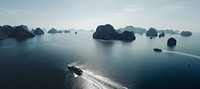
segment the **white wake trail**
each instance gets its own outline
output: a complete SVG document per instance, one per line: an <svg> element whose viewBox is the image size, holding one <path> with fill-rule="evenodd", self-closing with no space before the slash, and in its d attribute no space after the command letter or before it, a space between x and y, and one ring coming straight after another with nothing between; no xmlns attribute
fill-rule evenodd
<svg viewBox="0 0 200 89"><path fill-rule="evenodd" d="M82 75L83 78L91 84L95 85L94 86L89 88L92 89L90 88L95 89L96 88L101 89L105 89L103 88L102 88L100 84L97 84L99 83L94 80L90 78L86 75Z"/></svg>
<svg viewBox="0 0 200 89"><path fill-rule="evenodd" d="M200 59L200 56L192 54L185 53L181 52L177 52L165 50L162 50L162 52L170 53L177 54L185 56L194 57L192 58Z"/></svg>
<svg viewBox="0 0 200 89"><path fill-rule="evenodd" d="M110 80L110 79L103 77L99 75L95 75L95 74L89 71L85 70L83 70L83 74L82 77L89 82L99 89L129 89L125 87Z"/></svg>

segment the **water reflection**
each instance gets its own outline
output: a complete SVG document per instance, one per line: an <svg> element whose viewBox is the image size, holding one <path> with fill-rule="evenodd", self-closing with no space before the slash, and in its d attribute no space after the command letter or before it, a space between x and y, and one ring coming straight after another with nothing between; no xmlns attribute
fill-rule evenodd
<svg viewBox="0 0 200 89"><path fill-rule="evenodd" d="M97 55L95 56L101 55L101 57L104 56L104 57L108 57L112 56L113 50L114 44L115 46L116 41L112 40L105 40L107 41L99 40L95 40L95 45L94 50L95 48L95 53L99 55Z"/></svg>

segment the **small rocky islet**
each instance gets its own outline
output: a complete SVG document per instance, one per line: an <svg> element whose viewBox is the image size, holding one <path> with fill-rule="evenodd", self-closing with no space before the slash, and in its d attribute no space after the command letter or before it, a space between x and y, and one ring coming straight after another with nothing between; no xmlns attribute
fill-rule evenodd
<svg viewBox="0 0 200 89"><path fill-rule="evenodd" d="M36 30L33 29L32 32L36 35L40 35L44 34L44 31L40 28L36 28Z"/></svg>
<svg viewBox="0 0 200 89"><path fill-rule="evenodd" d="M157 37L158 35L157 30L156 29L151 27L146 33L146 36L149 37Z"/></svg>
<svg viewBox="0 0 200 89"><path fill-rule="evenodd" d="M135 34L134 36L134 32L124 31L123 33L119 33L115 30L113 26L109 24L105 24L107 25L101 25L97 27L95 32L93 34L93 38L96 39L111 40L119 40L128 41L132 41L136 39Z"/></svg>
<svg viewBox="0 0 200 89"><path fill-rule="evenodd" d="M171 47L175 46L177 42L175 38L172 37L168 39L167 44L170 48Z"/></svg>
<svg viewBox="0 0 200 89"><path fill-rule="evenodd" d="M159 34L159 38L164 37L165 37L165 32L164 34L163 32Z"/></svg>
<svg viewBox="0 0 200 89"><path fill-rule="evenodd" d="M56 28L52 28L47 32L50 33L58 33L58 30L54 29Z"/></svg>

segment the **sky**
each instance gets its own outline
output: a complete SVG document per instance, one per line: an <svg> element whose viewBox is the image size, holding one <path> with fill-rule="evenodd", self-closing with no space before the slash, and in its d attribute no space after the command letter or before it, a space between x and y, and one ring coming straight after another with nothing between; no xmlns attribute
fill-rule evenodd
<svg viewBox="0 0 200 89"><path fill-rule="evenodd" d="M98 25L109 24L113 25L115 29L131 25L138 27L142 27L148 29L152 27L159 29L171 29L183 31L184 30L196 31L200 31L200 0L0 0L0 24L1 26L6 24L13 25L13 26L22 24L26 25L30 28L34 28L39 27L48 29L52 28L63 29L73 28L76 29L95 30Z"/></svg>

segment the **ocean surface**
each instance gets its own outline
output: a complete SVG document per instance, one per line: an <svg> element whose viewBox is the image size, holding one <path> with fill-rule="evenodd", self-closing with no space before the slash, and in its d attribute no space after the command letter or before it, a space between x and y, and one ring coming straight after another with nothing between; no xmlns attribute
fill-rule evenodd
<svg viewBox="0 0 200 89"><path fill-rule="evenodd" d="M151 39L143 35L136 34L136 40L131 42L126 42L115 40L103 41L105 40L97 40L92 38L92 32L80 31L75 35L74 32L68 33L50 34L46 33L43 35L21 41L9 38L4 40L0 40L0 89L200 89L200 35L196 33L189 37L183 37L179 35L172 35L168 34L163 38L157 38ZM83 71L83 75L75 78L72 72L67 69L67 65L74 65L81 68ZM169 37L173 37L177 39L177 45L171 48L166 45ZM162 52L154 52L152 48L159 48L165 50Z"/></svg>

